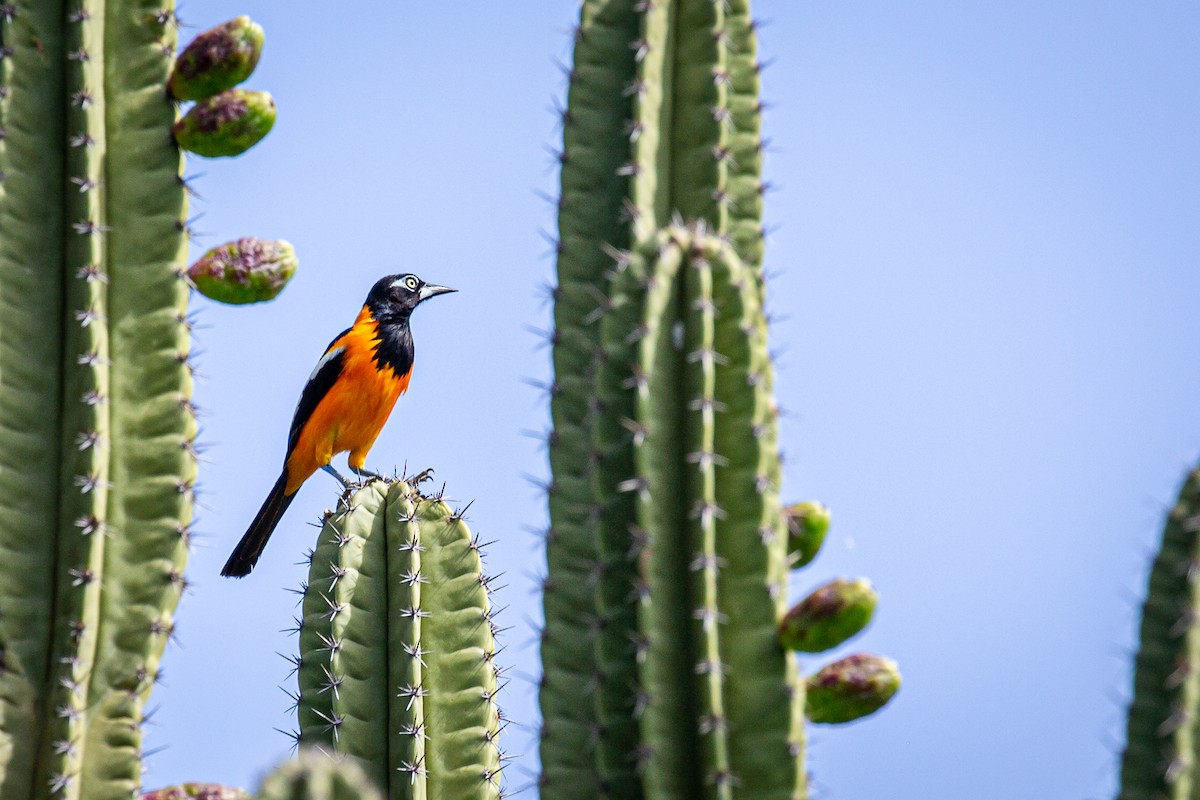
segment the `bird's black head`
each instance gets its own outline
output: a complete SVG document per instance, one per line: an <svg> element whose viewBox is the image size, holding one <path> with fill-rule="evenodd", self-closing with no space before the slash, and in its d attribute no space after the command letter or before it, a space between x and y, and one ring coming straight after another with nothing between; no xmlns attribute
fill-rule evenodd
<svg viewBox="0 0 1200 800"><path fill-rule="evenodd" d="M366 302L376 320L383 323L404 321L421 302L437 295L457 291L450 288L426 283L414 274L398 274L384 277L375 284L368 295Z"/></svg>

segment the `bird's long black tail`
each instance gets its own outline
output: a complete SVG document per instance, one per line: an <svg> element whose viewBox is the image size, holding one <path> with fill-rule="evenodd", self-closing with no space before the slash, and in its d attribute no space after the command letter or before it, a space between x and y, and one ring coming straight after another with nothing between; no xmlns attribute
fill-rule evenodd
<svg viewBox="0 0 1200 800"><path fill-rule="evenodd" d="M239 542L223 568L221 574L228 577L243 577L249 574L258 560L269 538L295 495L285 493L287 474L284 470L244 535Z"/></svg>

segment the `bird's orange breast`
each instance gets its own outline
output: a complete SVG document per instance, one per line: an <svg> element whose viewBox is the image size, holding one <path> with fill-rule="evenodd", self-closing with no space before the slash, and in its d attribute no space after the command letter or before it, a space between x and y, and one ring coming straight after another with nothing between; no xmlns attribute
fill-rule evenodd
<svg viewBox="0 0 1200 800"><path fill-rule="evenodd" d="M376 323L365 306L353 326L330 346L330 352L344 347L342 372L305 423L287 460L287 492L292 493L319 468L329 463L333 455L350 450L349 465L356 470L363 466L367 453L382 430L399 396L407 390L412 370L398 375L393 368L376 360L375 349L379 342Z"/></svg>

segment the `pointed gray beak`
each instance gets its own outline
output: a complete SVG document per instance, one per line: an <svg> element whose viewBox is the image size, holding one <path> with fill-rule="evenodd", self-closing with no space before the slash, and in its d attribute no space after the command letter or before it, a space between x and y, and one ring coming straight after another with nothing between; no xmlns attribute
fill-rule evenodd
<svg viewBox="0 0 1200 800"><path fill-rule="evenodd" d="M457 290L449 287L426 284L419 290L418 297L418 303L422 302L432 297L447 293L456 292Z"/></svg>

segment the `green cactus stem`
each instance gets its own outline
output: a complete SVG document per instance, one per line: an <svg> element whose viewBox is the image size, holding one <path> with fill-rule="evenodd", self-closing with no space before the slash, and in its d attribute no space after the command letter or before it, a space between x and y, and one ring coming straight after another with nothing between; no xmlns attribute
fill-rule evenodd
<svg viewBox="0 0 1200 800"><path fill-rule="evenodd" d="M755 35L746 0L583 0L569 82L563 140L551 402L549 513L544 611L540 792L545 800L580 797L803 800L807 795L804 755L805 684L778 638L790 565L812 560L828 527L828 513L816 506L792 557L779 491L781 470L761 264L763 239L759 81Z"/></svg>
<svg viewBox="0 0 1200 800"><path fill-rule="evenodd" d="M807 679L807 717L813 723L840 724L850 722L872 714L888 703L899 689L901 678L897 663L889 658L857 653L830 664Z"/></svg>
<svg viewBox="0 0 1200 800"><path fill-rule="evenodd" d="M636 641L637 691L624 688L642 712L635 752L641 759L641 789L648 797L794 797L804 789L801 720L794 702L795 666L777 642L776 625L783 612L783 592L772 576L785 573L785 541L776 490L768 478L770 460L778 457L767 431L776 414L767 388L770 368L765 342L753 320L761 312L753 275L726 243L703 228L675 226L624 257L600 328L604 349L597 387L601 414L597 427L597 496L610 496L599 522L602 548L634 553L632 584L637 626L627 636Z"/></svg>
<svg viewBox="0 0 1200 800"><path fill-rule="evenodd" d="M258 63L264 43L264 30L247 16L240 16L199 34L177 57L168 85L173 97L181 101L202 100L232 88L243 82L252 74Z"/></svg>
<svg viewBox="0 0 1200 800"><path fill-rule="evenodd" d="M852 581L838 578L817 589L790 610L780 623L779 634L781 644L787 649L812 653L821 652L835 648L861 631L870 621L878 599L875 590L866 579Z"/></svg>
<svg viewBox="0 0 1200 800"><path fill-rule="evenodd" d="M1197 752L1200 747L1200 630L1195 609L1200 605L1200 569L1200 468L1186 475L1175 502L1166 516L1161 545L1150 571L1140 628L1140 640L1134 672L1134 696L1128 712L1126 744L1121 765L1119 800L1191 799L1200 789Z"/></svg>
<svg viewBox="0 0 1200 800"><path fill-rule="evenodd" d="M539 692L542 716L540 789L546 799L576 797L581 792L600 794L612 774L602 782L595 758L596 742L614 734L622 741L615 760L624 766L624 781L635 767L625 759L637 724L628 714L615 730L599 724L596 688L611 684L597 666L597 634L607 627L595 604L601 565L592 526L597 514L592 492L592 424L596 408L591 398L598 338L596 299L607 291L603 276L609 263L604 247L627 249L632 243L625 212L630 176L622 169L630 160L629 138L617 134L633 119L633 97L625 92L638 75L631 43L639 38L640 16L629 2L585 2L582 7L563 126L564 136L558 227L558 284L555 290L553 356L555 378L549 393L554 430L548 442L553 480L547 488L550 523L545 538L548 573L543 595L545 621L540 649L544 672Z"/></svg>
<svg viewBox="0 0 1200 800"><path fill-rule="evenodd" d="M228 304L243 304L267 301L276 297L292 277L298 265L293 246L287 242L245 237L211 249L188 268L188 277L199 292L210 299Z"/></svg>
<svg viewBox="0 0 1200 800"><path fill-rule="evenodd" d="M481 571L478 539L472 537L460 513L453 512L439 497L425 497L405 482L374 481L346 495L339 511L327 515L311 560L300 634L299 685L299 743L353 757L389 798L483 799L500 797L499 712L495 702L498 683L487 580Z"/></svg>
<svg viewBox="0 0 1200 800"><path fill-rule="evenodd" d="M816 557L824 542L831 523L831 514L825 506L814 500L786 506L783 511L788 533L788 545L789 567L796 568L807 566Z"/></svg>
<svg viewBox="0 0 1200 800"><path fill-rule="evenodd" d="M183 279L187 202L181 179L182 155L167 134L177 114L165 90L177 30L172 3L144 0L74 0L61 4L17 0L0 19L0 231L0 371L6 376L0 399L0 438L6 466L0 484L0 630L5 664L0 684L0 798L129 799L141 781L141 725L180 593L195 472L186 283Z"/></svg>
<svg viewBox="0 0 1200 800"><path fill-rule="evenodd" d="M314 748L301 750L297 759L283 764L264 779L255 800L383 800L382 796L359 766L353 760L332 757L328 754ZM413 797L423 796L414 792Z"/></svg>
<svg viewBox="0 0 1200 800"><path fill-rule="evenodd" d="M754 33L745 3L655 2L588 0L582 6L563 124L562 193L559 205L558 284L555 290L554 380L551 395L550 463L554 478L549 488L550 525L546 545L548 569L542 653L544 672L540 695L543 718L541 789L546 798L573 797L584 784L600 794L628 797L644 754L632 708L642 706L633 663L637 643L635 594L638 582L626 555L637 545L601 521L610 498L596 491L602 479L593 470L600 453L594 431L600 407L593 390L601 318L607 308L612 260L668 225L674 214L707 221L712 231L746 246L747 264L758 284L761 229L759 192L760 151ZM781 564L775 580L787 576Z"/></svg>
<svg viewBox="0 0 1200 800"><path fill-rule="evenodd" d="M141 800L252 800L252 796L247 792L241 789L208 783L187 783L177 786L169 787L141 794Z"/></svg>
<svg viewBox="0 0 1200 800"><path fill-rule="evenodd" d="M255 145L271 131L276 119L276 106L270 93L233 89L197 102L183 118L177 121L171 129L180 148L207 157L226 157L239 155Z"/></svg>

